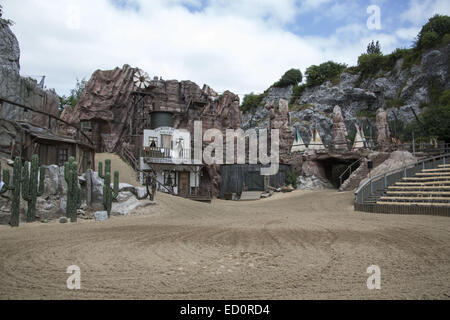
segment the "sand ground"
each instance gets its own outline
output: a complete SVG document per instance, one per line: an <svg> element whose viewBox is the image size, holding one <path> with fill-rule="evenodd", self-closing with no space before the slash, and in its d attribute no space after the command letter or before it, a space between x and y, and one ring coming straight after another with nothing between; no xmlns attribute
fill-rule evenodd
<svg viewBox="0 0 450 320"><path fill-rule="evenodd" d="M61 224L57 222L25 224L15 229L0 225L0 299L67 299L267 299L450 299L450 218L429 216L384 215L354 212L352 208L352 193L329 191L298 191L288 194L278 194L270 199L248 202L236 202L216 200L211 204L199 203L163 194L157 193L157 205L145 208L131 216L113 218L106 222L82 221L75 224ZM81 289L74 291L66 288L66 267L77 264L81 270ZM381 268L381 290L368 290L366 268L374 264Z"/></svg>

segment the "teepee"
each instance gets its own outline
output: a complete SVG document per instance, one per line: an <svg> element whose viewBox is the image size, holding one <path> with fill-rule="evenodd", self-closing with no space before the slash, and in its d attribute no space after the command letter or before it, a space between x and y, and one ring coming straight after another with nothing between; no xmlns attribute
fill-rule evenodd
<svg viewBox="0 0 450 320"><path fill-rule="evenodd" d="M357 130L352 150L355 151L361 148L364 148L366 144L366 138L365 140L364 132L361 130L357 124L355 124L356 130Z"/></svg>
<svg viewBox="0 0 450 320"><path fill-rule="evenodd" d="M305 144L304 143L302 137L301 139L300 131L296 128L294 128L294 142L291 149L291 153L296 152L302 152L306 150L307 149Z"/></svg>
<svg viewBox="0 0 450 320"><path fill-rule="evenodd" d="M309 149L316 150L324 150L325 148L322 141L317 128L316 127L314 134L313 136L312 134L312 139L309 145Z"/></svg>

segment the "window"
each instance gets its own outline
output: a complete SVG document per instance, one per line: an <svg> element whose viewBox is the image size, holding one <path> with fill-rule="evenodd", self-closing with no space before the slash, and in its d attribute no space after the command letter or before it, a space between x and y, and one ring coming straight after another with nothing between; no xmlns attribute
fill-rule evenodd
<svg viewBox="0 0 450 320"><path fill-rule="evenodd" d="M161 137L161 147L167 149L172 149L172 136L170 135L166 135L162 134Z"/></svg>
<svg viewBox="0 0 450 320"><path fill-rule="evenodd" d="M149 137L149 146L152 148L156 148L157 146L157 137Z"/></svg>
<svg viewBox="0 0 450 320"><path fill-rule="evenodd" d="M91 132L92 130L92 125L90 121L82 121L81 124L81 130L85 132Z"/></svg>
<svg viewBox="0 0 450 320"><path fill-rule="evenodd" d="M58 151L58 164L59 166L63 166L68 160L68 149L66 148L59 148Z"/></svg>

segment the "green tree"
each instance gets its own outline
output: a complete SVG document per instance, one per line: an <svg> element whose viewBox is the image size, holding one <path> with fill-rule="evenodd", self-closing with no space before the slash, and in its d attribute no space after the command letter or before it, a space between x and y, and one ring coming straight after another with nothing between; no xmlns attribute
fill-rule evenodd
<svg viewBox="0 0 450 320"><path fill-rule="evenodd" d="M64 95L59 97L60 104L59 107L59 112L61 113L66 105L70 105L73 108L75 108L84 92L87 82L84 78L80 80L77 77L75 88L71 89L69 97Z"/></svg>
<svg viewBox="0 0 450 320"><path fill-rule="evenodd" d="M367 54L382 54L380 45L379 41L376 41L376 43L372 40L371 44L370 42L367 48Z"/></svg>
<svg viewBox="0 0 450 320"><path fill-rule="evenodd" d="M302 73L299 69L295 69L293 68L284 73L280 80L276 82L273 86L276 87L286 87L290 85L297 85L301 82L302 82L303 77Z"/></svg>
<svg viewBox="0 0 450 320"><path fill-rule="evenodd" d="M417 49L430 48L438 45L445 35L450 33L450 17L445 15L438 15L438 14L429 19L429 20L422 28L417 37L416 44Z"/></svg>
<svg viewBox="0 0 450 320"><path fill-rule="evenodd" d="M331 80L337 77L347 68L347 64L342 64L330 61L317 65L312 65L306 70L306 74L307 80L306 84L308 87L320 85L327 81Z"/></svg>

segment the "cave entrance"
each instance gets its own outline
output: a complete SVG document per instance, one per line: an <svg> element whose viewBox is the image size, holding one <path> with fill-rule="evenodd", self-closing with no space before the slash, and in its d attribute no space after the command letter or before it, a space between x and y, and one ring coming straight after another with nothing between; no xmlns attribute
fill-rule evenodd
<svg viewBox="0 0 450 320"><path fill-rule="evenodd" d="M345 172L345 173L342 178L343 183L350 175L350 171L346 171L349 166L352 165L352 171L356 170L359 166L359 164L354 164L356 159L348 159L330 158L326 158L328 159L318 160L319 165L323 168L323 172L325 172L326 178L334 187L339 188L341 185L341 181L339 177Z"/></svg>

